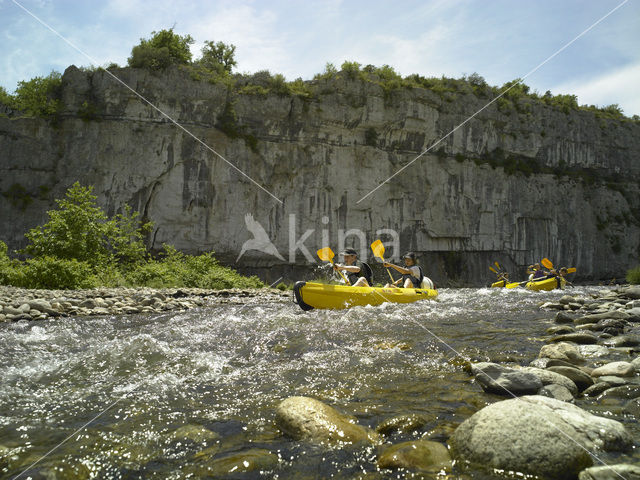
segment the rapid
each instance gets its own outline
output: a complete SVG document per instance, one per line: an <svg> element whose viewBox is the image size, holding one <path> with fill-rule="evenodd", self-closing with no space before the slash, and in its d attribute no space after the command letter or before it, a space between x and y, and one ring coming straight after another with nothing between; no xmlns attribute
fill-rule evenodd
<svg viewBox="0 0 640 480"><path fill-rule="evenodd" d="M412 478L410 472L376 469L376 447L348 446L331 448L296 442L282 435L274 424L275 408L283 398L295 395L314 397L356 418L359 424L373 428L389 417L414 413L425 417L425 426L410 434L397 433L386 439L391 443L423 437L445 443L455 427L478 410L505 397L484 393L464 369L465 361L515 362L525 366L539 355L545 330L553 324L553 313L539 310L539 305L568 293L480 288L476 289L440 289L438 300L402 305L390 304L339 311L302 311L291 301L279 301L258 296L226 305L209 305L184 312L119 316L71 317L0 324L0 477L5 478L210 478ZM246 472L225 468L246 451L269 453L259 468ZM624 414L594 406L591 412L623 422L636 439L640 437L637 420ZM575 287L569 294L587 295L604 287ZM485 472L470 471L464 478L493 478Z"/></svg>

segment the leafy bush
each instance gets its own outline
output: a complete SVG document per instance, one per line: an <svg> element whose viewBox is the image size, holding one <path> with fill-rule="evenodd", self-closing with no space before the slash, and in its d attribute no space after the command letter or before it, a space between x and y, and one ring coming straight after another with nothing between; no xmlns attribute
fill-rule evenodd
<svg viewBox="0 0 640 480"><path fill-rule="evenodd" d="M640 284L640 265L637 266L627 271L626 278L627 282L631 284Z"/></svg>
<svg viewBox="0 0 640 480"><path fill-rule="evenodd" d="M68 289L91 288L97 286L93 283L92 270L91 265L86 262L79 261L75 259L64 259L48 256L29 259L18 269L12 284L26 288L49 289Z"/></svg>
<svg viewBox="0 0 640 480"><path fill-rule="evenodd" d="M153 31L150 39L141 39L140 44L132 48L131 55L128 59L128 65L135 68L164 69L171 65L185 65L191 62L192 55L189 46L195 42L190 35L181 36L173 32L173 28L167 30L165 29L158 32Z"/></svg>
<svg viewBox="0 0 640 480"><path fill-rule="evenodd" d="M360 72L360 67L361 65L357 62L345 61L341 66L341 71L345 72L348 79L354 80L358 79Z"/></svg>
<svg viewBox="0 0 640 480"><path fill-rule="evenodd" d="M212 289L231 288L235 287L242 288L256 288L265 286L257 277L243 277L232 269L219 265L212 252L194 256L185 255L169 245L164 245L164 250L162 258L158 260L151 260L138 266L127 274L127 281L133 285L157 288L179 287L180 286Z"/></svg>
<svg viewBox="0 0 640 480"><path fill-rule="evenodd" d="M13 96L7 92L5 88L1 86L0 87L0 104L8 107L13 108L14 104L15 101Z"/></svg>
<svg viewBox="0 0 640 480"><path fill-rule="evenodd" d="M326 80L331 79L337 76L337 70L333 63L327 62L325 66L325 68L323 72L315 75L313 80Z"/></svg>
<svg viewBox="0 0 640 480"><path fill-rule="evenodd" d="M0 285L5 285L14 284L17 276L17 267L19 267L19 262L16 261L9 258L7 253L8 249L7 245L2 241L0 241Z"/></svg>

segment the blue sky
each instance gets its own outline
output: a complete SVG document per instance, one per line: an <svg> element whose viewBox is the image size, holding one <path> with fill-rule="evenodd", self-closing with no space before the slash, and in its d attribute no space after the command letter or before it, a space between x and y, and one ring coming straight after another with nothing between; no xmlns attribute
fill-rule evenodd
<svg viewBox="0 0 640 480"><path fill-rule="evenodd" d="M205 39L235 44L239 72L253 72L266 69L293 79L299 77L309 79L330 61L338 66L346 59L376 65L390 64L402 75L418 73L424 76L454 76L478 72L496 86L524 75L624 0L539 0L534 2L515 0L428 0L424 1L340 0L314 1L134 0L16 0L103 65L114 62L124 65L132 47L153 31L174 26L177 33L192 35L196 41L191 51L197 56ZM541 92L577 94L580 103L603 105L618 103L627 115L640 114L640 0L629 0L626 4L527 79L525 83ZM18 81L49 73L53 69L63 72L68 65L90 65L90 61L75 51L9 0L0 0L0 84L10 91L14 90Z"/></svg>

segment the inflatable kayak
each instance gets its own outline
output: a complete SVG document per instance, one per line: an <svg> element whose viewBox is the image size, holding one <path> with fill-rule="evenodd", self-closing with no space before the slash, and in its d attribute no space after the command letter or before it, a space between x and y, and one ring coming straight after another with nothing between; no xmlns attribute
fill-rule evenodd
<svg viewBox="0 0 640 480"><path fill-rule="evenodd" d="M556 289L564 289L566 282L565 278L559 277L553 277L551 278L546 278L542 280L535 281L531 281L527 282L525 286L528 290L539 291L550 291Z"/></svg>
<svg viewBox="0 0 640 480"><path fill-rule="evenodd" d="M501 280L491 284L491 288L496 288L496 287L500 288L501 287L505 287L507 283L505 280Z"/></svg>
<svg viewBox="0 0 640 480"><path fill-rule="evenodd" d="M435 299L438 294L436 290L428 289L385 288L375 287L355 287L343 285L331 285L299 281L294 286L294 301L305 311L315 308L320 309L345 309L355 306L380 305L386 302L401 303L411 303L417 301Z"/></svg>

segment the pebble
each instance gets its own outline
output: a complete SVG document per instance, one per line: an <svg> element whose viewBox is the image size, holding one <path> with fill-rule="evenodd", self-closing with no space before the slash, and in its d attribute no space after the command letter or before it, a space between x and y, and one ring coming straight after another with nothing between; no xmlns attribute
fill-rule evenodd
<svg viewBox="0 0 640 480"><path fill-rule="evenodd" d="M210 290L194 288L167 289L135 288L100 288L88 290L32 290L13 287L0 286L0 322L24 320L40 320L52 317L75 315L84 316L99 315L101 316L161 312L175 310L185 310L211 303L229 302L229 298L237 297L270 296L277 300L290 296L290 292L268 289L240 289Z"/></svg>

